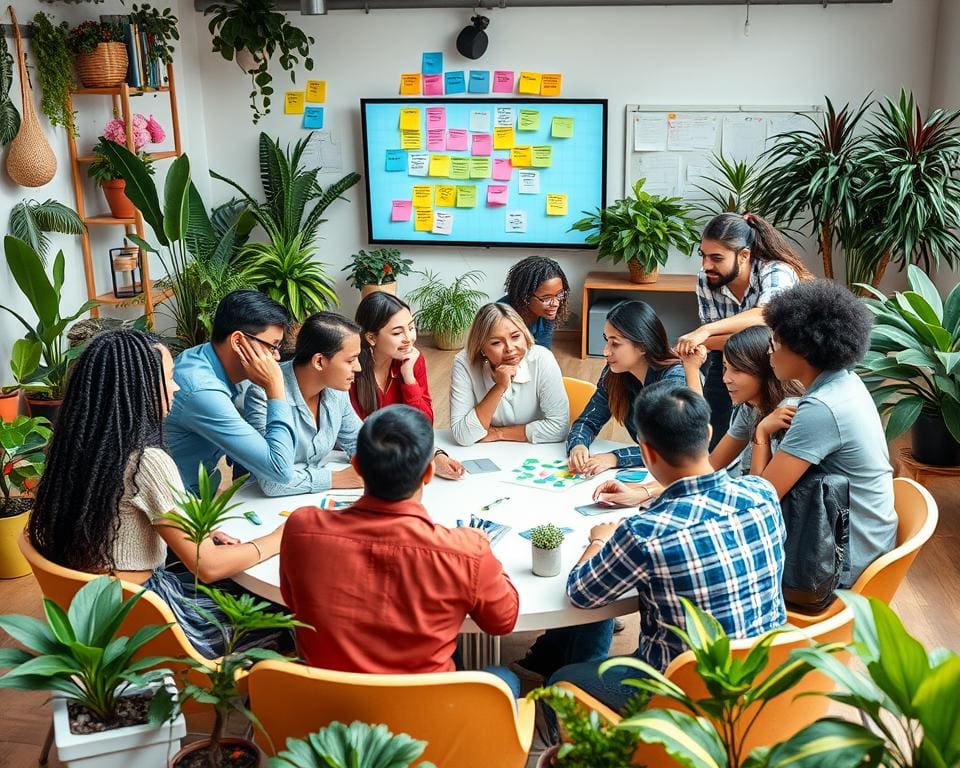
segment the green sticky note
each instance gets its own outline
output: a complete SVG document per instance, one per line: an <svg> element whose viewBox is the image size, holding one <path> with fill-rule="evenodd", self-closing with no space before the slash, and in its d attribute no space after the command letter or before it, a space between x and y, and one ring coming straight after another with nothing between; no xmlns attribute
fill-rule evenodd
<svg viewBox="0 0 960 768"><path fill-rule="evenodd" d="M518 128L519 131L535 131L539 130L540 120L540 114L538 110L524 109L519 109Z"/></svg>
<svg viewBox="0 0 960 768"><path fill-rule="evenodd" d="M552 146L548 145L537 145L532 148L532 167L545 168L551 167L552 163Z"/></svg>
<svg viewBox="0 0 960 768"><path fill-rule="evenodd" d="M551 136L555 138L573 138L574 118L570 117L554 117L552 120Z"/></svg>
<svg viewBox="0 0 960 768"><path fill-rule="evenodd" d="M491 168L492 166L490 157L470 157L470 179L490 178L491 174Z"/></svg>
<svg viewBox="0 0 960 768"><path fill-rule="evenodd" d="M476 185L458 185L456 188L456 208L475 208L477 204L477 189Z"/></svg>
<svg viewBox="0 0 960 768"><path fill-rule="evenodd" d="M470 178L470 158L466 157L451 157L450 163L449 178L454 179L459 179L464 180Z"/></svg>

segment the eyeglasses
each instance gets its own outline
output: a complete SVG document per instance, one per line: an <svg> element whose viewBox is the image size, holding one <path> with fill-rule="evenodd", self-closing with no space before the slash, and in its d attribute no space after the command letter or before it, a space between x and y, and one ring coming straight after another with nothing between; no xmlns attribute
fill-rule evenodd
<svg viewBox="0 0 960 768"><path fill-rule="evenodd" d="M561 292L552 297L540 297L535 295L532 297L545 306L558 306L567 299L568 293L567 291L561 291Z"/></svg>
<svg viewBox="0 0 960 768"><path fill-rule="evenodd" d="M240 332L247 338L260 344L270 350L275 356L280 356L281 352L281 345L271 343L245 331Z"/></svg>

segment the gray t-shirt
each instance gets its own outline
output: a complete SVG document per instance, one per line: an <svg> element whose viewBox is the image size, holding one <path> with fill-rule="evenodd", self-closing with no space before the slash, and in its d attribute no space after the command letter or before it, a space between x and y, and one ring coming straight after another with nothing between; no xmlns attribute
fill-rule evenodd
<svg viewBox="0 0 960 768"><path fill-rule="evenodd" d="M757 410L751 405L746 402L735 406L727 434L733 439L746 441L747 444L740 455L738 464L740 476L750 474L752 460L753 446L752 440L757 421ZM779 433L771 437L771 455L778 449L783 433ZM783 399L777 406L797 406L801 398L789 397Z"/></svg>
<svg viewBox="0 0 960 768"><path fill-rule="evenodd" d="M850 529L851 581L856 580L867 566L879 556L893 549L896 543L897 517L894 507L892 476L887 444L878 412L862 380L853 372L842 370L822 372L801 399L795 416L778 449L813 465L818 465L826 472L847 476L850 483Z"/></svg>

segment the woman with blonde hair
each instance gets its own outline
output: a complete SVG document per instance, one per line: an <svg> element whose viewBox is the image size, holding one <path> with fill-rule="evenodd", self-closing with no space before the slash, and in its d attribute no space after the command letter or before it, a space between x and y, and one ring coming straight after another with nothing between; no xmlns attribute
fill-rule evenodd
<svg viewBox="0 0 960 768"><path fill-rule="evenodd" d="M501 440L537 443L558 442L566 438L569 422L569 405L558 364L550 351L536 344L519 313L506 304L492 303L481 307L470 329L466 348L456 355L453 366L450 399L451 428L455 440L461 445Z"/></svg>

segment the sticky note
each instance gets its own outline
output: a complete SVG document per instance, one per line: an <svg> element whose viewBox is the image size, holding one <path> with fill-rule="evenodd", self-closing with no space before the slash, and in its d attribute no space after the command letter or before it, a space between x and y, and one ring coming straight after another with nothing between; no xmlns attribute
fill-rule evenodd
<svg viewBox="0 0 960 768"><path fill-rule="evenodd" d="M507 185L494 185L492 184L487 186L487 206L496 206L505 205L508 203L509 189Z"/></svg>
<svg viewBox="0 0 960 768"><path fill-rule="evenodd" d="M435 154L430 156L429 171L429 176L434 177L448 177L450 169L450 156L445 154Z"/></svg>
<svg viewBox="0 0 960 768"><path fill-rule="evenodd" d="M567 194L548 193L546 196L546 213L550 216L563 216L567 215Z"/></svg>
<svg viewBox="0 0 960 768"><path fill-rule="evenodd" d="M399 129L402 131L420 130L420 110L416 107L401 107L399 115Z"/></svg>
<svg viewBox="0 0 960 768"><path fill-rule="evenodd" d="M304 110L303 128L308 129L322 129L324 122L324 108L315 106L306 106Z"/></svg>
<svg viewBox="0 0 960 768"><path fill-rule="evenodd" d="M451 160L449 178L454 179L468 179L470 171L470 159L465 157L452 157Z"/></svg>
<svg viewBox="0 0 960 768"><path fill-rule="evenodd" d="M520 109L519 114L517 127L519 131L535 131L539 130L540 120L540 114L538 110L524 109Z"/></svg>
<svg viewBox="0 0 960 768"><path fill-rule="evenodd" d="M410 200L395 200L392 202L391 217L391 221L398 222L405 222L411 220L412 204Z"/></svg>
<svg viewBox="0 0 960 768"><path fill-rule="evenodd" d="M460 70L458 71L449 71L444 73L444 77L446 94L460 94L466 92L466 84L464 71Z"/></svg>
<svg viewBox="0 0 960 768"><path fill-rule="evenodd" d="M470 70L468 81L468 93L486 94L490 92L490 74L488 70Z"/></svg>
<svg viewBox="0 0 960 768"><path fill-rule="evenodd" d="M433 234L448 235L452 234L453 224L453 214L448 212L434 211L433 225L431 230Z"/></svg>
<svg viewBox="0 0 960 768"><path fill-rule="evenodd" d="M490 128L490 112L486 110L471 110L469 118L469 130L472 132L489 132Z"/></svg>
<svg viewBox="0 0 960 768"><path fill-rule="evenodd" d="M532 148L532 167L547 168L552 166L552 145L537 145Z"/></svg>
<svg viewBox="0 0 960 768"><path fill-rule="evenodd" d="M514 131L513 127L508 127L498 126L494 128L493 139L493 145L494 149L512 149L514 142Z"/></svg>
<svg viewBox="0 0 960 768"><path fill-rule="evenodd" d="M515 112L513 107L505 106L496 106L494 126L512 127L515 122Z"/></svg>
<svg viewBox="0 0 960 768"><path fill-rule="evenodd" d="M558 73L543 73L540 85L540 96L559 96L561 93L562 75Z"/></svg>
<svg viewBox="0 0 960 768"><path fill-rule="evenodd" d="M491 174L491 161L490 157L470 157L470 179L489 178Z"/></svg>
<svg viewBox="0 0 960 768"><path fill-rule="evenodd" d="M519 79L518 92L522 94L539 95L542 77L541 73L533 72L521 71Z"/></svg>
<svg viewBox="0 0 960 768"><path fill-rule="evenodd" d="M394 149L386 150L385 167L385 171L389 172L402 171L407 168L407 159L405 151Z"/></svg>
<svg viewBox="0 0 960 768"><path fill-rule="evenodd" d="M521 194L538 194L540 191L540 175L538 171L532 170L518 170L518 192Z"/></svg>
<svg viewBox="0 0 960 768"><path fill-rule="evenodd" d="M510 159L502 158L498 158L493 161L492 179L502 181L510 181L512 174L512 165Z"/></svg>
<svg viewBox="0 0 960 768"><path fill-rule="evenodd" d="M430 185L413 185L411 195L413 208L431 208L433 199L433 187Z"/></svg>
<svg viewBox="0 0 960 768"><path fill-rule="evenodd" d="M505 215L505 233L525 233L527 230L527 215L525 211L520 210L518 211L507 211Z"/></svg>
<svg viewBox="0 0 960 768"><path fill-rule="evenodd" d="M471 154L475 156L489 156L492 150L491 143L491 138L490 134L473 134L471 138Z"/></svg>
<svg viewBox="0 0 960 768"><path fill-rule="evenodd" d="M421 90L421 77L420 73L407 73L401 74L400 89L400 95L419 95Z"/></svg>
<svg viewBox="0 0 960 768"><path fill-rule="evenodd" d="M407 171L409 176L426 176L428 172L429 154L422 152L411 152L407 154Z"/></svg>
<svg viewBox="0 0 960 768"><path fill-rule="evenodd" d="M401 130L401 149L406 150L419 150L423 148L421 130Z"/></svg>
<svg viewBox="0 0 960 768"><path fill-rule="evenodd" d="M572 138L574 129L574 117L555 117L552 119L551 136L554 138Z"/></svg>
<svg viewBox="0 0 960 768"><path fill-rule="evenodd" d="M442 152L445 148L445 131L442 129L429 129L427 132L427 139L426 150L434 152Z"/></svg>
<svg viewBox="0 0 960 768"><path fill-rule="evenodd" d="M427 107L425 111L426 113L426 126L428 130L435 129L446 129L446 109L443 107Z"/></svg>
<svg viewBox="0 0 960 768"><path fill-rule="evenodd" d="M511 162L514 167L528 167L532 165L532 147L528 146L514 146L511 151Z"/></svg>
<svg viewBox="0 0 960 768"><path fill-rule="evenodd" d="M458 151L466 150L468 141L468 132L464 129L449 129L446 133L446 149Z"/></svg>
<svg viewBox="0 0 960 768"><path fill-rule="evenodd" d="M474 208L477 204L477 189L476 185L458 185L456 188L456 207L461 208Z"/></svg>
<svg viewBox="0 0 960 768"><path fill-rule="evenodd" d="M324 103L326 100L326 80L307 80L305 89L306 93L306 101L314 103Z"/></svg>
<svg viewBox="0 0 960 768"><path fill-rule="evenodd" d="M432 75L424 75L422 79L423 83L423 95L428 96L436 96L443 95L443 77L439 74Z"/></svg>
<svg viewBox="0 0 960 768"><path fill-rule="evenodd" d="M514 72L510 71L496 70L493 76L493 85L492 89L494 93L513 93L514 87Z"/></svg>
<svg viewBox="0 0 960 768"><path fill-rule="evenodd" d="M284 114L303 114L305 105L305 96L303 91L285 91Z"/></svg>
<svg viewBox="0 0 960 768"><path fill-rule="evenodd" d="M434 189L434 205L437 207L454 207L456 199L456 186L452 185L437 185Z"/></svg>
<svg viewBox="0 0 960 768"><path fill-rule="evenodd" d="M414 227L415 231L431 231L433 227L434 217L432 208L416 208L414 215Z"/></svg>
<svg viewBox="0 0 960 768"><path fill-rule="evenodd" d="M425 75L433 75L442 73L443 69L443 52L422 52L422 61L421 72Z"/></svg>

